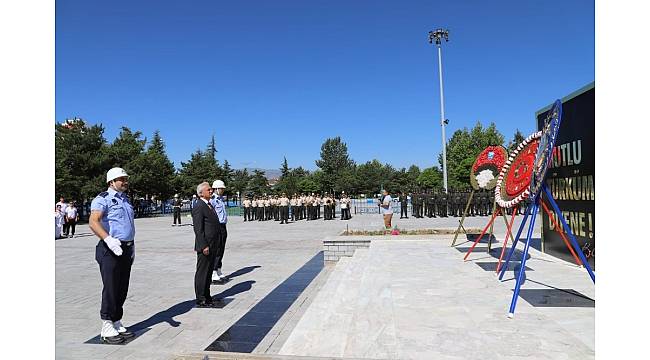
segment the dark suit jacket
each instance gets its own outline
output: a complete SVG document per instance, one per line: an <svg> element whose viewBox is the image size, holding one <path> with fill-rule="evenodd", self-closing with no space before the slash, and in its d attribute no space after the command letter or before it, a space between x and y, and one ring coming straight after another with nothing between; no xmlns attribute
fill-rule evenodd
<svg viewBox="0 0 650 360"><path fill-rule="evenodd" d="M199 199L196 203L192 210L193 225L195 234L195 251L200 252L206 247L210 246L210 252L215 252L218 239L219 229L219 220L214 210L210 209L206 203L203 200Z"/></svg>

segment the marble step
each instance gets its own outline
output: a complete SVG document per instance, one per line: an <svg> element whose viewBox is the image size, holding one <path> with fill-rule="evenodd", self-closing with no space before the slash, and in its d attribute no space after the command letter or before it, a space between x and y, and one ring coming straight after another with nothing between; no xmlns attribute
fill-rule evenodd
<svg viewBox="0 0 650 360"><path fill-rule="evenodd" d="M289 355L267 354L232 353L228 352L219 352L218 354L210 353L198 353L178 355L173 358L175 360L217 360L215 359L224 360L362 360L348 357L344 358L340 357L322 357Z"/></svg>
<svg viewBox="0 0 650 360"><path fill-rule="evenodd" d="M298 355L339 357L343 355L348 337L348 331L351 327L358 299L361 295L359 291L363 272L368 264L367 258L369 249L357 249L353 257L349 258L340 268L334 270L338 272L337 277L328 279L328 283L321 290L296 326L278 354L285 355Z"/></svg>

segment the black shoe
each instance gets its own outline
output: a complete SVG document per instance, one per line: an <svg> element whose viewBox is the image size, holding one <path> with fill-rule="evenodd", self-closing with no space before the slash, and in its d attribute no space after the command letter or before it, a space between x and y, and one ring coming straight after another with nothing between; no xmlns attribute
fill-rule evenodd
<svg viewBox="0 0 650 360"><path fill-rule="evenodd" d="M125 339L127 339L131 338L135 336L135 334L127 329L127 330L123 332L119 332L119 336Z"/></svg>
<svg viewBox="0 0 650 360"><path fill-rule="evenodd" d="M196 303L196 307L199 308L212 308L213 306L213 302L203 301L197 301Z"/></svg>
<svg viewBox="0 0 650 360"><path fill-rule="evenodd" d="M100 335L101 340L103 343L112 344L119 344L123 342L124 342L125 339L122 336L118 335L117 336L107 337L101 337Z"/></svg>

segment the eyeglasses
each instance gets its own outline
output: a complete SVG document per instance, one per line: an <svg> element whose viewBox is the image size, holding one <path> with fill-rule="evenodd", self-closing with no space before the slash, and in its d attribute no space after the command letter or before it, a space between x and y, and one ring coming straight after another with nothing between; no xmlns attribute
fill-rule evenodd
<svg viewBox="0 0 650 360"><path fill-rule="evenodd" d="M120 177L113 180L115 181L119 181L124 182L128 181L128 177Z"/></svg>

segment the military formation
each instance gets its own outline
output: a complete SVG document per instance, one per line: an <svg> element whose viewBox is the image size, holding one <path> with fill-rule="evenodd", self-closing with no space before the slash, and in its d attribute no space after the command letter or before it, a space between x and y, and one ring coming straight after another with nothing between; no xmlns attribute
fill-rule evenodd
<svg viewBox="0 0 650 360"><path fill-rule="evenodd" d="M409 197L412 207L412 216L416 218L455 217L462 217L466 206L471 197L471 201L466 216L487 216L492 215L494 200L494 192L482 190L474 192L472 197L471 190L463 189L451 189L446 193L443 188L439 190L418 190L412 193L400 193L400 200L401 206L404 207L405 202L401 199ZM407 217L402 211L401 218Z"/></svg>
<svg viewBox="0 0 650 360"><path fill-rule="evenodd" d="M248 196L242 201L243 213L243 219L245 222L258 221L280 221L280 224L289 224L289 219L293 222L301 220L311 221L323 218L323 220L333 220L337 218L336 209L338 204L340 208L340 220L347 220L351 218L350 211L351 200L344 192L338 199L327 193L321 195L317 193L307 194L293 194L290 198L285 192L280 195Z"/></svg>
<svg viewBox="0 0 650 360"><path fill-rule="evenodd" d="M282 224L304 220L308 221L320 219L327 220L333 220L337 218L337 210L341 220L347 220L351 218L352 199L344 193L337 198L325 192L322 196L318 193L288 195L283 193L279 195L272 195L248 196L242 201L243 215L243 222L262 221L278 221ZM461 217L471 196L471 201L467 210L466 216L491 216L493 212L494 200L494 192L484 190L476 191L471 195L472 191L467 189L451 189L446 193L444 189L434 190L426 189L413 192L398 192L398 199L400 210L400 218L407 218L411 216L416 218ZM508 209L507 213L511 214L512 209Z"/></svg>

